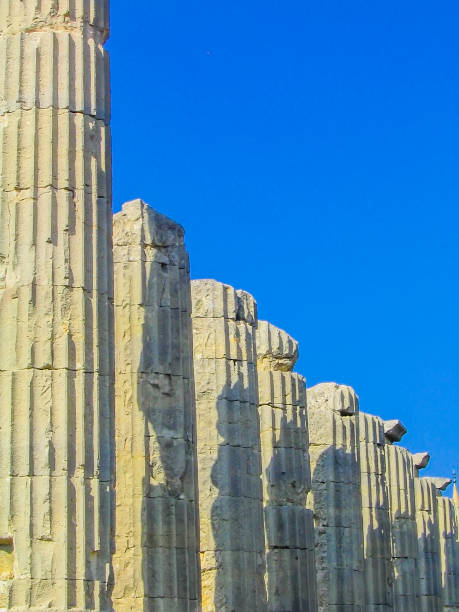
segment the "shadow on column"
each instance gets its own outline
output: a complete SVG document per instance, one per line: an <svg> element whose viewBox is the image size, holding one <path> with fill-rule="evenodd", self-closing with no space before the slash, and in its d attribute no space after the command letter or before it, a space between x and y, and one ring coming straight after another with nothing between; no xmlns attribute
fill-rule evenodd
<svg viewBox="0 0 459 612"><path fill-rule="evenodd" d="M144 589L143 610L193 611L198 609L199 593L199 567L195 486L196 473L194 397L191 358L191 328L189 282L186 258L179 226L173 222L168 226L156 228L151 220L152 244L145 245L158 253L143 268L148 276L144 281L149 304L145 304L145 318L142 331L142 350L138 371L138 402L144 414L145 429L144 433L146 462L143 482L141 517L142 569Z"/></svg>
<svg viewBox="0 0 459 612"><path fill-rule="evenodd" d="M355 612L365 610L364 591L362 517L360 486L360 467L355 454L337 446L330 446L318 456L313 472L312 485L315 537L315 555L317 579L317 591L319 610L330 610L351 609ZM336 441L336 422L333 435Z"/></svg>
<svg viewBox="0 0 459 612"><path fill-rule="evenodd" d="M211 524L214 541L216 570L214 603L215 610L240 612L266 609L266 602L264 580L264 541L261 492L259 438L259 427L257 406L249 401L250 389L244 384L243 377L239 371L237 383L226 385L219 395L217 402L218 418L217 429L221 439L216 460L211 471L211 485L219 491L211 507ZM239 366L231 360L225 360L229 380L234 379L230 370L237 370Z"/></svg>
<svg viewBox="0 0 459 612"><path fill-rule="evenodd" d="M268 608L269 612L309 612L315 610L315 585L310 583L315 580L313 555L314 537L312 512L305 507L310 477L304 454L301 450L301 441L306 427L300 423L301 416L298 409L289 421L285 414L281 417L279 437L273 430L272 439L273 456L265 472L269 496L265 503L264 510L267 554L267 574Z"/></svg>

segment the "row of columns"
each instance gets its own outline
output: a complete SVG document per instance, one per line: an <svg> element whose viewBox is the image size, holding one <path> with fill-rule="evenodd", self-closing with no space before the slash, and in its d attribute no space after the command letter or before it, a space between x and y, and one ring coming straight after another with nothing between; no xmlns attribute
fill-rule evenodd
<svg viewBox="0 0 459 612"><path fill-rule="evenodd" d="M138 201L126 204L112 223L109 69L104 44L108 35L108 0L1 0L0 11L0 375L0 608L10 610L105 610L134 611L253 610L288 611L397 609L431 611L458 608L457 512L451 501L438 495L445 482L419 478L417 472L426 460L392 444L400 438L403 427L360 413L357 397L351 388L327 383L306 391L305 379L292 371L298 354L298 344L284 332L258 319L256 303L249 294L211 280L191 283L182 227Z"/></svg>
<svg viewBox="0 0 459 612"><path fill-rule="evenodd" d="M315 520L316 555L315 561L319 587L319 610L341 609L358 610L438 611L459 608L459 582L458 509L452 500L440 495L451 480L419 477L419 470L426 466L429 458L427 453L413 454L394 443L400 441L406 430L399 421L383 421L377 417L360 412L356 395L349 387L333 384L321 384L308 390L308 410L313 503ZM312 452L316 444L321 450Z"/></svg>

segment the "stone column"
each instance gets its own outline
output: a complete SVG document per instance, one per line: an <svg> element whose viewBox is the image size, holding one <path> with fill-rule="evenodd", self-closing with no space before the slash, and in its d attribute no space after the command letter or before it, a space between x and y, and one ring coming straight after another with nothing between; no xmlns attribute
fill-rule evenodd
<svg viewBox="0 0 459 612"><path fill-rule="evenodd" d="M194 392L193 387L190 284L188 259L184 244L184 231L180 225L153 210L139 199L123 205L122 211L114 216L116 391L115 410L116 436L116 535L114 607L117 612L144 610L197 610L199 606L199 534L198 530Z"/></svg>
<svg viewBox="0 0 459 612"><path fill-rule="evenodd" d="M389 494L386 478L386 469L384 423L379 417L374 416L360 412L359 418L361 482L365 577L366 597L365 611L377 610L382 612L392 609L392 588L393 574L392 567Z"/></svg>
<svg viewBox="0 0 459 612"><path fill-rule="evenodd" d="M3 568L0 585L0 606L12 610L71 610L110 609L108 585L110 574L113 489L112 340L111 162L110 157L108 58L103 46L108 34L108 1L90 2L80 0L0 0L0 459L0 546Z"/></svg>
<svg viewBox="0 0 459 612"><path fill-rule="evenodd" d="M385 425L385 433L387 442L386 451L386 461L387 479L389 487L389 496L392 540L393 590L393 604L395 612L416 612L417 578L417 534L415 512L414 485L414 465L413 456L404 448L394 445L393 442L399 441L406 430L400 422L389 421Z"/></svg>
<svg viewBox="0 0 459 612"><path fill-rule="evenodd" d="M436 479L415 477L415 486L416 520L417 525L418 547L418 596L416 609L420 612L440 612L442 608L441 583L440 538L438 525L437 490L437 484Z"/></svg>
<svg viewBox="0 0 459 612"><path fill-rule="evenodd" d="M256 362L255 332L257 321L256 304L251 295L212 280L192 280L192 301L194 364L196 393L199 494L203 611L262 611L267 608L264 584L264 541L262 503L260 443Z"/></svg>
<svg viewBox="0 0 459 612"><path fill-rule="evenodd" d="M351 609L355 611L365 609L363 558L361 490L358 420L358 399L352 388L334 383L324 383L308 389L307 394L312 485L311 506L314 512L315 534L315 555L319 610L323 611Z"/></svg>
<svg viewBox="0 0 459 612"><path fill-rule="evenodd" d="M274 612L285 610L312 612L316 609L315 567L314 560L314 530L312 512L306 508L307 495L311 489L306 410L306 391L304 378L292 371L298 356L298 344L283 331L264 321L259 321L257 332L259 407L261 436L262 472L267 567L266 582L268 598L268 609Z"/></svg>
<svg viewBox="0 0 459 612"><path fill-rule="evenodd" d="M459 548L458 541L459 535L457 519L453 500L438 493L437 497L438 511L438 519L440 543L440 552L442 583L442 605L445 612L459 609Z"/></svg>

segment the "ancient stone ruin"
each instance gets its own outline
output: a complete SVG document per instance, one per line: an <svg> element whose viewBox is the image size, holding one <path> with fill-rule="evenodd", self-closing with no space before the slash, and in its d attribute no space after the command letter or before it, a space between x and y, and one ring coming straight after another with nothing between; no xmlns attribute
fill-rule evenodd
<svg viewBox="0 0 459 612"><path fill-rule="evenodd" d="M442 494L450 480L420 476L430 457L427 453L411 454L398 443L406 432L403 424L361 412L356 392L348 386L328 382L306 389L305 377L293 371L298 355L298 342L269 322L258 320L256 302L251 295L214 280L191 280L182 227L139 200L124 204L122 211L112 216L109 67L104 45L108 35L108 0L0 0L0 609L22 611L218 611L235 612L370 611L433 612L459 609L459 496L455 486L453 500Z"/></svg>

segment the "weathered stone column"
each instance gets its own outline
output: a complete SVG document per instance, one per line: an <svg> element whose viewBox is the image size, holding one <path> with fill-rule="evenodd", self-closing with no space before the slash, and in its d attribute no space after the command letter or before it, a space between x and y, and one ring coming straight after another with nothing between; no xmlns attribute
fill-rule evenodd
<svg viewBox="0 0 459 612"><path fill-rule="evenodd" d="M398 612L416 612L417 578L417 534L415 512L414 485L414 465L413 456L404 448L394 445L393 442L398 442L407 431L399 421L390 421L385 423L385 433L387 442L386 451L386 461L387 477L389 488L390 513L391 519L393 579L393 602L394 610Z"/></svg>
<svg viewBox="0 0 459 612"><path fill-rule="evenodd" d="M190 283L188 259L184 244L182 226L153 210L139 199L125 204L114 218L116 389L116 535L114 607L117 612L144 610L197 610L199 598L199 534L198 530L194 392L193 386Z"/></svg>
<svg viewBox="0 0 459 612"><path fill-rule="evenodd" d="M283 331L264 321L259 321L257 333L259 403L261 441L263 494L267 566L266 581L268 600L268 609L274 612L284 610L313 612L316 608L316 598L314 552L314 530L312 512L306 508L307 495L311 488L306 410L306 391L304 378L292 371L298 356L298 344Z"/></svg>
<svg viewBox="0 0 459 612"><path fill-rule="evenodd" d="M386 478L385 442L384 427L384 422L378 417L360 412L359 417L360 453L362 508L366 599L365 611L376 610L383 611L392 609L392 590L393 572L392 567L389 493Z"/></svg>
<svg viewBox="0 0 459 612"><path fill-rule="evenodd" d="M441 581L440 542L437 508L437 484L436 479L415 477L415 486L416 520L417 525L418 545L418 596L416 609L420 612L440 612L442 608Z"/></svg>
<svg viewBox="0 0 459 612"><path fill-rule="evenodd" d="M90 2L80 0L0 0L0 470L0 547L3 559L0 606L12 610L103 610L110 608L109 593L113 493L112 336L111 166L110 155L108 60L103 46L108 34L108 1Z"/></svg>
<svg viewBox="0 0 459 612"><path fill-rule="evenodd" d="M459 535L457 519L453 500L440 494L437 494L439 534L440 540L440 550L442 585L442 603L444 611L459 610Z"/></svg>
<svg viewBox="0 0 459 612"><path fill-rule="evenodd" d="M319 610L344 610L346 606L355 611L365 609L365 595L363 557L361 491L358 420L358 399L352 388L334 383L324 383L308 389L307 394L312 485L311 506L314 512L315 534L315 555Z"/></svg>
<svg viewBox="0 0 459 612"><path fill-rule="evenodd" d="M264 580L264 541L262 503L260 443L256 362L255 330L257 321L256 304L251 295L212 280L192 280L192 301L194 364L196 395L200 525L203 611L264 611L266 607Z"/></svg>

